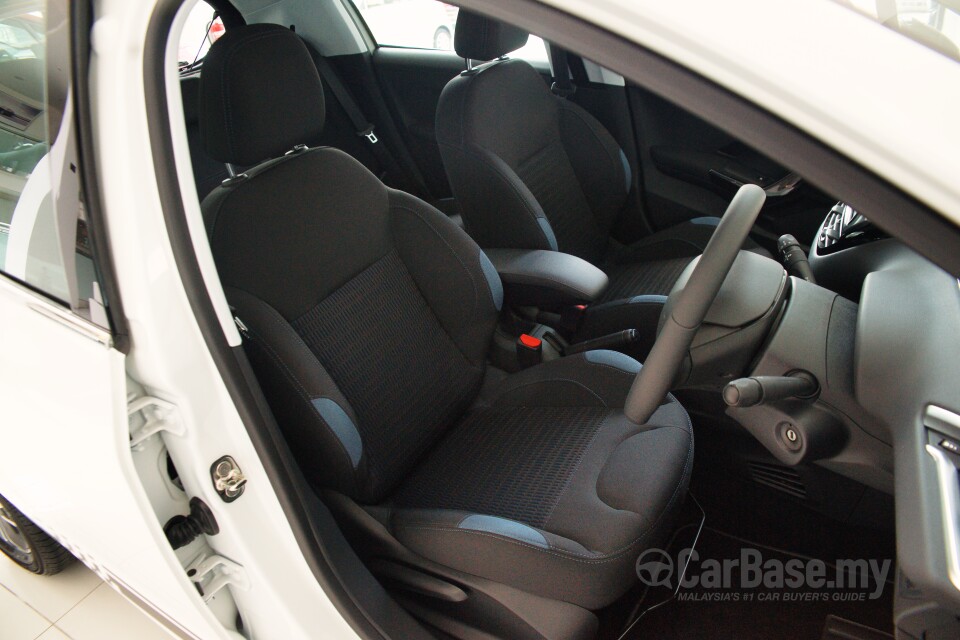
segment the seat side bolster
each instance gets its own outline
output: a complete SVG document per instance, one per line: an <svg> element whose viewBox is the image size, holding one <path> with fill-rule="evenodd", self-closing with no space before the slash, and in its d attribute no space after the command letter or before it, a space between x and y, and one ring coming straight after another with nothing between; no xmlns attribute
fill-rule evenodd
<svg viewBox="0 0 960 640"><path fill-rule="evenodd" d="M440 147L454 194L460 203L466 230L482 247L558 250L557 238L541 206L528 187L508 164L492 153L474 145L452 146L441 142Z"/></svg>
<svg viewBox="0 0 960 640"><path fill-rule="evenodd" d="M588 609L597 609L605 606L621 595L631 580L636 549L632 546L607 554L593 552L574 540L507 520L460 511L434 510L398 510L392 517L393 534L407 549L429 560L460 571L513 586L542 596L566 601Z"/></svg>
<svg viewBox="0 0 960 640"><path fill-rule="evenodd" d="M473 240L446 216L419 199L399 191L390 191L390 226L394 244L400 257L434 315L469 362L478 368L483 368L490 340L503 299L502 283L486 256Z"/></svg>
<svg viewBox="0 0 960 640"><path fill-rule="evenodd" d="M362 497L367 468L362 436L359 431L355 412L336 384L300 337L280 314L268 304L246 292L232 287L226 287L228 299L247 328L250 335L243 343L270 405L300 464L312 481L335 488L352 497Z"/></svg>
<svg viewBox="0 0 960 640"><path fill-rule="evenodd" d="M433 538L435 532L442 532L499 539L504 542L587 560L603 558L602 554L592 552L576 541L506 518L457 510L435 509L397 509L391 515L391 525L398 539L410 548L415 548L429 558L427 538Z"/></svg>
<svg viewBox="0 0 960 640"><path fill-rule="evenodd" d="M612 227L625 202L632 185L632 173L623 151L612 136L595 117L578 105L568 100L557 98L560 108L560 124L561 140L585 196L599 227L604 234L609 234Z"/></svg>
<svg viewBox="0 0 960 640"><path fill-rule="evenodd" d="M596 350L543 363L509 376L491 388L480 401L485 405L524 406L601 406L611 408L622 408L632 383L641 366L637 361L621 353L605 350Z"/></svg>

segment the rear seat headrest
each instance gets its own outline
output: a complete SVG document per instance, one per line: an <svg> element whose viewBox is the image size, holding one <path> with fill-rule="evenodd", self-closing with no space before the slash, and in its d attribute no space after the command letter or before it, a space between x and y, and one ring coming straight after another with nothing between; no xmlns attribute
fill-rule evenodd
<svg viewBox="0 0 960 640"><path fill-rule="evenodd" d="M293 31L279 25L257 24L229 29L211 48L204 60L201 74L199 116L201 138L208 155L222 162L246 166L279 156L299 144L308 144L322 133L325 114L323 88L316 67L305 45Z"/></svg>
<svg viewBox="0 0 960 640"><path fill-rule="evenodd" d="M458 14L455 31L454 46L456 53L463 58L486 61L495 59L523 47L527 42L529 34L518 27L511 26L494 19L461 9Z"/></svg>

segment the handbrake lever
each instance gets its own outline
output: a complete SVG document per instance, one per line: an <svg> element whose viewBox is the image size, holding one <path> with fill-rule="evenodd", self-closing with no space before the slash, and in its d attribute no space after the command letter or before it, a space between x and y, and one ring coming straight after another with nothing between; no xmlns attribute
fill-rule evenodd
<svg viewBox="0 0 960 640"><path fill-rule="evenodd" d="M563 355L568 356L587 351L601 349L620 350L632 344L638 340L639 334L636 329L628 329L570 345L565 348Z"/></svg>

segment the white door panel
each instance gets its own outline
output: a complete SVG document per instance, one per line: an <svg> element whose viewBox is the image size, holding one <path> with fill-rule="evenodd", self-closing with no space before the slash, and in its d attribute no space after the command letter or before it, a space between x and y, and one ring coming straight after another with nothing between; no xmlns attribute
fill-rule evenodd
<svg viewBox="0 0 960 640"><path fill-rule="evenodd" d="M188 582L171 575L168 545L135 476L130 454L126 407L126 381L123 354L109 347L108 333L0 275L0 335L4 336L0 370L0 440L4 443L0 477L0 492L45 530L57 538L103 578L124 592L174 616L194 633L179 630L182 637L223 637L197 611Z"/></svg>

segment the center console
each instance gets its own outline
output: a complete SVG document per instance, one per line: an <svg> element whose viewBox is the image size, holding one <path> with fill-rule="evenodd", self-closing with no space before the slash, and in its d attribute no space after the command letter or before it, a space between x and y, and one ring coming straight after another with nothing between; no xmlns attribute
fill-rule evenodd
<svg viewBox="0 0 960 640"><path fill-rule="evenodd" d="M595 266L575 256L555 251L519 249L487 249L486 253L504 287L504 306L490 352L490 360L497 368L511 372L581 351L570 344L587 306L602 295L608 284L608 276ZM590 348L617 348L622 346L631 336L609 336L608 344ZM580 347L591 345L582 342Z"/></svg>
<svg viewBox="0 0 960 640"><path fill-rule="evenodd" d="M641 296L618 302L599 303L608 285L608 277L602 270L580 258L556 251L520 249L487 249L486 254L503 284L504 303L490 353L490 361L499 369L511 372L543 362L592 350L616 350L640 359L648 352L656 337L658 322L667 296Z"/></svg>

